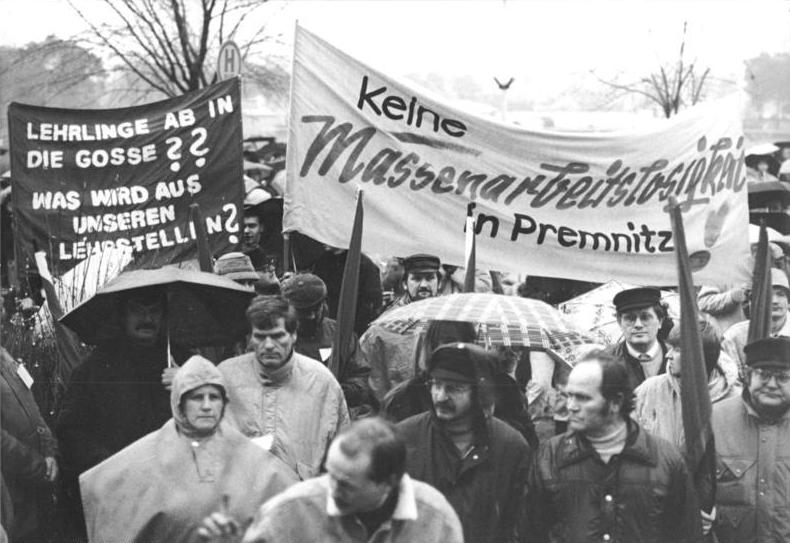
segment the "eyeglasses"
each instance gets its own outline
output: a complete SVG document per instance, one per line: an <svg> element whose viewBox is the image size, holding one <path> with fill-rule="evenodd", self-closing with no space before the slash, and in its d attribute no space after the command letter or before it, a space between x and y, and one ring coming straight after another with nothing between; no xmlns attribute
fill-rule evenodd
<svg viewBox="0 0 790 543"><path fill-rule="evenodd" d="M436 390L443 389L447 395L456 395L468 392L471 390L472 385L468 384L454 383L430 379L426 384L430 390Z"/></svg>
<svg viewBox="0 0 790 543"><path fill-rule="evenodd" d="M768 383L773 377L779 385L784 385L790 382L790 372L781 370L777 370L760 368L755 368L751 370L751 375L755 376L759 380Z"/></svg>

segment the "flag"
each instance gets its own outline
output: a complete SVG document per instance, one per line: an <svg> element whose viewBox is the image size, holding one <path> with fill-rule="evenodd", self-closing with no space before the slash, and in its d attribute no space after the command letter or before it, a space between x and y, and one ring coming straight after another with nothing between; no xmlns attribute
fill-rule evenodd
<svg viewBox="0 0 790 543"><path fill-rule="evenodd" d="M772 291L771 282L771 254L768 244L768 238L766 226L763 222L760 227L760 234L754 264L749 317L748 342L770 336Z"/></svg>
<svg viewBox="0 0 790 543"><path fill-rule="evenodd" d="M363 209L363 190L357 190L356 207L349 248L347 253L337 312L337 325L333 345L333 349L328 367L338 379L342 373L342 366L351 354L350 350L353 344L353 337L356 314L361 256L362 230L364 216Z"/></svg>
<svg viewBox="0 0 790 543"><path fill-rule="evenodd" d="M682 365L681 370L681 395L682 417L685 441L685 453L687 464L692 474L701 506L706 511L710 511L715 503L715 450L711 423L712 407L708 387L708 380L699 323L695 288L693 283L682 218L682 208L673 197L669 207L677 262L680 303Z"/></svg>
<svg viewBox="0 0 790 543"><path fill-rule="evenodd" d="M466 221L466 235L465 258L465 275L463 292L467 293L471 293L475 291L476 252L475 222L472 216L468 214Z"/></svg>

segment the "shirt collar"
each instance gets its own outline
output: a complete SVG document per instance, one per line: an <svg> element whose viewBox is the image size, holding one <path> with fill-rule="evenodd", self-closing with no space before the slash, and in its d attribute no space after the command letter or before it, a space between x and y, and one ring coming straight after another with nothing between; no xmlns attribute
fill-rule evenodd
<svg viewBox="0 0 790 543"><path fill-rule="evenodd" d="M654 361L661 353L661 343L657 340L654 344L645 354L649 355ZM625 342L626 349L631 356L638 359L641 353L637 351L627 342Z"/></svg>
<svg viewBox="0 0 790 543"><path fill-rule="evenodd" d="M400 482L398 500L391 518L395 520L417 520L417 507L414 486L413 482L407 474L404 474ZM326 512L331 517L338 517L343 516L332 497L329 487L328 475L324 475L325 482L325 486L327 490L327 501Z"/></svg>

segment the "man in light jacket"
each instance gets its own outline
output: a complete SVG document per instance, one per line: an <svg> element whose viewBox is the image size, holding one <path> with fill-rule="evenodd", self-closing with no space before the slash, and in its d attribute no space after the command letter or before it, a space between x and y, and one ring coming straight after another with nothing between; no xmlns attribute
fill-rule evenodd
<svg viewBox="0 0 790 543"><path fill-rule="evenodd" d="M298 322L295 310L284 298L277 296L258 296L252 301L246 313L252 329L250 343L252 351L225 361L219 365L227 384L230 420L243 433L277 455L296 471L302 480L318 475L327 447L339 431L349 424L349 414L341 387L329 369L320 362L294 352Z"/></svg>

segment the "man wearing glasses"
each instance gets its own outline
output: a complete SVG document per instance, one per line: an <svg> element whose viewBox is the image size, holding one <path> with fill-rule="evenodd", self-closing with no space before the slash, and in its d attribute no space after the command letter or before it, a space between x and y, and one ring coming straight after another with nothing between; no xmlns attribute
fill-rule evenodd
<svg viewBox="0 0 790 543"><path fill-rule="evenodd" d="M790 338L781 336L751 342L745 346L746 368L743 396L725 400L715 405L712 418L717 456L717 517L714 523L714 530L720 543L776 543L790 541Z"/></svg>
<svg viewBox="0 0 790 543"><path fill-rule="evenodd" d="M520 540L522 535L519 529L525 482L531 451L521 434L502 421L493 417L495 394L493 381L495 354L471 343L452 343L439 346L429 357L427 364L430 376L429 384L433 410L406 419L397 426L408 447L407 471L416 479L429 483L443 493L462 521L465 541L477 543L507 543Z"/></svg>
<svg viewBox="0 0 790 543"><path fill-rule="evenodd" d="M623 334L623 340L607 349L608 353L625 362L629 375L629 382L633 390L647 378L666 372L666 355L668 348L659 336L662 329L671 328L665 307L661 302L661 294L658 289L647 287L640 287L621 291L613 299L618 323Z"/></svg>

